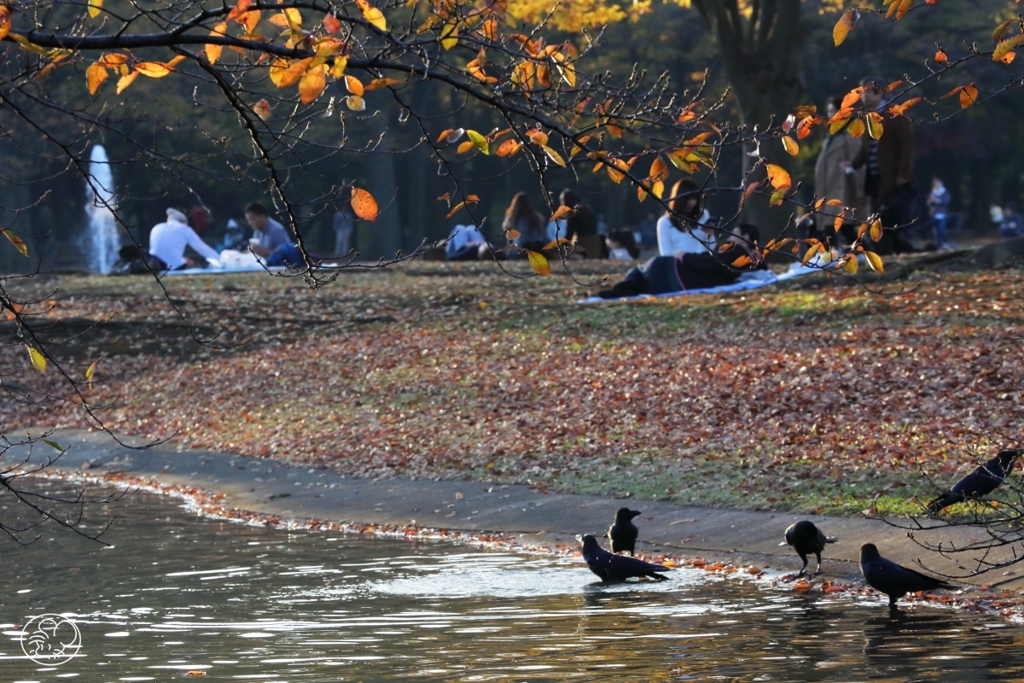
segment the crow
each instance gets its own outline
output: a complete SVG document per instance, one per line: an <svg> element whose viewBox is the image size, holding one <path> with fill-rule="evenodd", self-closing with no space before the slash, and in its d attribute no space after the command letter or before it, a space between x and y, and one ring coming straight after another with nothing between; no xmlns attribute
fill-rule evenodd
<svg viewBox="0 0 1024 683"><path fill-rule="evenodd" d="M869 586L889 596L889 607L895 607L898 599L910 592L933 590L938 588L957 589L958 587L936 578L928 576L881 557L875 545L869 543L861 545L860 566L862 574Z"/></svg>
<svg viewBox="0 0 1024 683"><path fill-rule="evenodd" d="M824 533L809 521L800 521L788 527L785 531L785 542L778 545L791 545L803 561L803 566L797 576L802 576L805 572L808 563L807 554L814 553L817 559L817 565L816 574L821 572L821 553L824 549L826 543L835 543L836 539L825 537Z"/></svg>
<svg viewBox="0 0 1024 683"><path fill-rule="evenodd" d="M1002 451L956 483L951 490L943 494L929 503L927 509L928 515L935 515L945 507L971 499L979 499L989 494L999 486L1012 469L1016 459L1024 453L1024 449Z"/></svg>
<svg viewBox="0 0 1024 683"><path fill-rule="evenodd" d="M649 577L659 581L668 578L657 573L670 570L671 568L642 561L636 558L613 554L601 548L596 538L589 534L578 538L582 543L582 554L590 570L605 582L624 581L633 577Z"/></svg>
<svg viewBox="0 0 1024 683"><path fill-rule="evenodd" d="M614 524L609 528L607 536L611 541L612 552L616 553L629 551L630 556L635 556L635 545L638 535L638 528L632 523L632 519L643 513L623 507L616 512Z"/></svg>

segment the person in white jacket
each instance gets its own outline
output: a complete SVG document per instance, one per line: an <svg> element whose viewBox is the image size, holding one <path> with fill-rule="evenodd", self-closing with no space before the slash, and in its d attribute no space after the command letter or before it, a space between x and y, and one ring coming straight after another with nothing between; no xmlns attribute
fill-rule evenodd
<svg viewBox="0 0 1024 683"><path fill-rule="evenodd" d="M668 202L669 210L657 221L656 230L659 254L663 256L673 256L679 253L702 253L714 248L717 238L711 229L711 217L708 211L703 208L703 196L693 179L685 178L675 182Z"/></svg>
<svg viewBox="0 0 1024 683"><path fill-rule="evenodd" d="M167 221L158 224L152 228L149 239L149 254L162 262L167 270L178 270L192 265L192 261L184 256L186 246L190 246L207 260L214 267L220 267L219 254L213 248L206 244L188 224L186 216L179 210L172 208L167 208Z"/></svg>

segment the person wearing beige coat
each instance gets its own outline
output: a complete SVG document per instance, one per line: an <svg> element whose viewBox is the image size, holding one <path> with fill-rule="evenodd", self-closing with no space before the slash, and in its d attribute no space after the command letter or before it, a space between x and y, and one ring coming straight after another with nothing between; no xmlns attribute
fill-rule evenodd
<svg viewBox="0 0 1024 683"><path fill-rule="evenodd" d="M855 237L854 226L866 220L870 212L870 200L864 193L865 168L846 170L844 162L849 163L858 155L862 141L852 138L845 130L835 135L829 135L824 141L815 165L815 195L819 198L840 200L843 206L823 205L816 211L815 218L818 232L829 239L833 234L835 219L846 207L850 208L844 217L845 241L850 242ZM841 100L840 96L829 99L826 105L827 118L831 118L838 110Z"/></svg>

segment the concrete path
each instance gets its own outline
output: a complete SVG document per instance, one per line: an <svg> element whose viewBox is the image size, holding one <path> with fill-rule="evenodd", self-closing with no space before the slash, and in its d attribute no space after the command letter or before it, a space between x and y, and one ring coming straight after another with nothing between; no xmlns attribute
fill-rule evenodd
<svg viewBox="0 0 1024 683"><path fill-rule="evenodd" d="M168 443L136 451L117 444L107 434L63 429L48 437L68 450L50 469L59 472L100 474L118 471L171 486L189 486L226 496L220 503L226 507L283 518L403 526L510 534L527 543L571 543L575 533L603 535L618 508L627 505L644 513L636 520L642 544L658 546L677 555L772 566L786 571L799 569L800 561L790 548L778 545L788 524L806 518L840 541L826 548L825 574L834 578L859 581L858 561L860 544L873 541L884 555L909 567L919 557L930 570L963 574L940 556L924 551L908 538L905 532L876 519L837 517L690 507L662 501L620 500L591 495L545 494L527 486L491 484L475 481L439 481L396 478L381 480L357 479L331 472L287 465L276 461L206 451L184 450ZM984 537L980 529L947 528L940 522L933 531L915 533L918 539L955 541L959 544ZM964 583L999 585L1008 590L1024 589L1024 564L1019 569L1001 570ZM0 462L7 466L27 458L37 463L57 453L47 446L38 443L31 454L27 448L10 449Z"/></svg>

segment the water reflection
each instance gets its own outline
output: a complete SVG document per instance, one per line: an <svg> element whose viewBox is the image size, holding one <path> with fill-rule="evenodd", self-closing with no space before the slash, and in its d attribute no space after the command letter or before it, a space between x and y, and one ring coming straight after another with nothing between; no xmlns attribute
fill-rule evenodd
<svg viewBox="0 0 1024 683"><path fill-rule="evenodd" d="M586 681L737 680L741 681L958 680L1015 680L1024 677L1024 667L1014 655L1021 629L984 617L919 607L891 613L879 602L820 601L810 594L762 592L743 582L681 568L668 581L609 585L597 584L581 560L536 557L438 544L268 530L194 519L158 498L140 494L112 509L93 513L118 516L110 551L60 535L22 551L5 551L4 598L0 606L0 678L4 681L79 681L162 680L201 670L209 680L332 681L397 681L412 677L442 681ZM72 613L82 632L81 657L60 667L41 667L22 658L15 625L43 612Z"/></svg>

